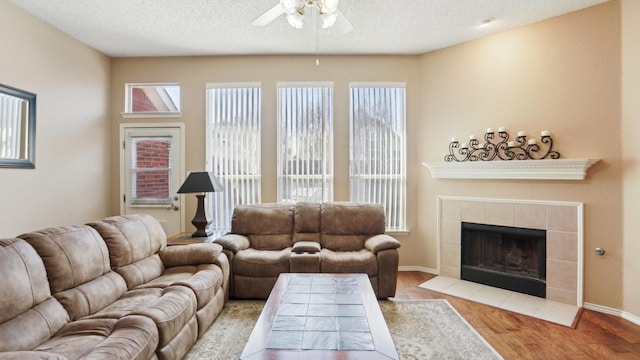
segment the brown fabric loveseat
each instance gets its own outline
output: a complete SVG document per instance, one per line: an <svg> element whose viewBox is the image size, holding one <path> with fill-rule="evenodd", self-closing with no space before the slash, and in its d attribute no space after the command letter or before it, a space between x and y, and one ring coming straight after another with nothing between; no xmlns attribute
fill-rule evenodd
<svg viewBox="0 0 640 360"><path fill-rule="evenodd" d="M230 295L237 298L267 298L280 273L292 272L353 273L364 273L368 275L375 293L380 298L395 296L399 260L398 255L399 241L385 233L385 214L382 205L360 204L342 202L324 203L305 203L293 204L262 204L238 206L234 209L230 233L224 235L213 242L222 245L231 265Z"/></svg>
<svg viewBox="0 0 640 360"><path fill-rule="evenodd" d="M227 294L229 263L220 246L212 244L167 247L165 234L159 222L149 215L111 217L85 225L50 228L21 235L18 239L0 239L0 359L181 359L222 310Z"/></svg>

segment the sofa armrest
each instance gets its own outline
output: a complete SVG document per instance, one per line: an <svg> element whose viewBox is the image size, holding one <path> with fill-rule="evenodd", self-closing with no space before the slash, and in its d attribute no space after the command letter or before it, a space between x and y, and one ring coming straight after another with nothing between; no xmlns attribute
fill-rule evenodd
<svg viewBox="0 0 640 360"><path fill-rule="evenodd" d="M170 267L190 265L209 264L215 263L218 256L222 251L222 246L217 244L207 243L200 243L196 244L170 246L163 249L158 253L165 267Z"/></svg>
<svg viewBox="0 0 640 360"><path fill-rule="evenodd" d="M318 242L312 241L298 241L293 245L292 252L295 253L315 253L320 252L321 248L320 244Z"/></svg>
<svg viewBox="0 0 640 360"><path fill-rule="evenodd" d="M400 242L396 239L388 235L384 234L380 234L372 237L367 240L364 245L366 249L370 251L375 254L382 250L391 249L396 249L401 246Z"/></svg>
<svg viewBox="0 0 640 360"><path fill-rule="evenodd" d="M245 236L236 234L226 234L214 240L214 244L219 244L226 250L236 253L237 251L246 249L250 247L249 239Z"/></svg>

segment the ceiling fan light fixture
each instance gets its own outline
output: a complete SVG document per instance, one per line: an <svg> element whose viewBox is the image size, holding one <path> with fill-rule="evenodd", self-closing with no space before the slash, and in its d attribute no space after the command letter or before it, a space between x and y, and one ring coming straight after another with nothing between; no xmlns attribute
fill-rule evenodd
<svg viewBox="0 0 640 360"><path fill-rule="evenodd" d="M309 10L316 20L315 23L319 27L321 19L323 28L325 29L335 25L338 17L345 18L338 8L339 0L278 0L278 3L272 8L256 18L250 23L255 26L263 26L269 23L281 15L285 15L289 24L295 28L300 29L304 27L306 9ZM341 28L347 28L347 32L353 28L346 18L345 21L340 20L340 25L347 24Z"/></svg>
<svg viewBox="0 0 640 360"><path fill-rule="evenodd" d="M304 5L304 0L280 0L280 4L282 8L286 14L292 14L300 11L300 10L304 8L305 4Z"/></svg>
<svg viewBox="0 0 640 360"><path fill-rule="evenodd" d="M325 29L330 27L335 24L337 17L338 16L334 13L325 13L320 15L322 20L322 28Z"/></svg>
<svg viewBox="0 0 640 360"><path fill-rule="evenodd" d="M332 14L333 14L337 11L339 0L318 0L319 5L318 5L321 11L321 13Z"/></svg>
<svg viewBox="0 0 640 360"><path fill-rule="evenodd" d="M297 29L302 29L304 24L303 20L304 16L300 13L297 11L292 12L294 13L287 14L287 20L290 25Z"/></svg>

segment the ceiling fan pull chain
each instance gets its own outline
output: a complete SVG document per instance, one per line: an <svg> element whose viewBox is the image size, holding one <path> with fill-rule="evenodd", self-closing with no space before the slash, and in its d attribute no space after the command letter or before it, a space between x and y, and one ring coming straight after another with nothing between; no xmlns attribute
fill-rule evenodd
<svg viewBox="0 0 640 360"><path fill-rule="evenodd" d="M316 17L315 21L316 25L316 63L315 61L316 66L319 66L319 9L316 13Z"/></svg>

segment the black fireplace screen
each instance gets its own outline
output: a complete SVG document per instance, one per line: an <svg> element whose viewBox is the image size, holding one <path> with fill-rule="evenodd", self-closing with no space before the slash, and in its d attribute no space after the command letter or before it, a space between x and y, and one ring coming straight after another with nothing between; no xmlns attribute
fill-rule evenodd
<svg viewBox="0 0 640 360"><path fill-rule="evenodd" d="M462 222L461 278L467 280L501 288L545 298L546 258L546 230L541 230L509 227Z"/></svg>

